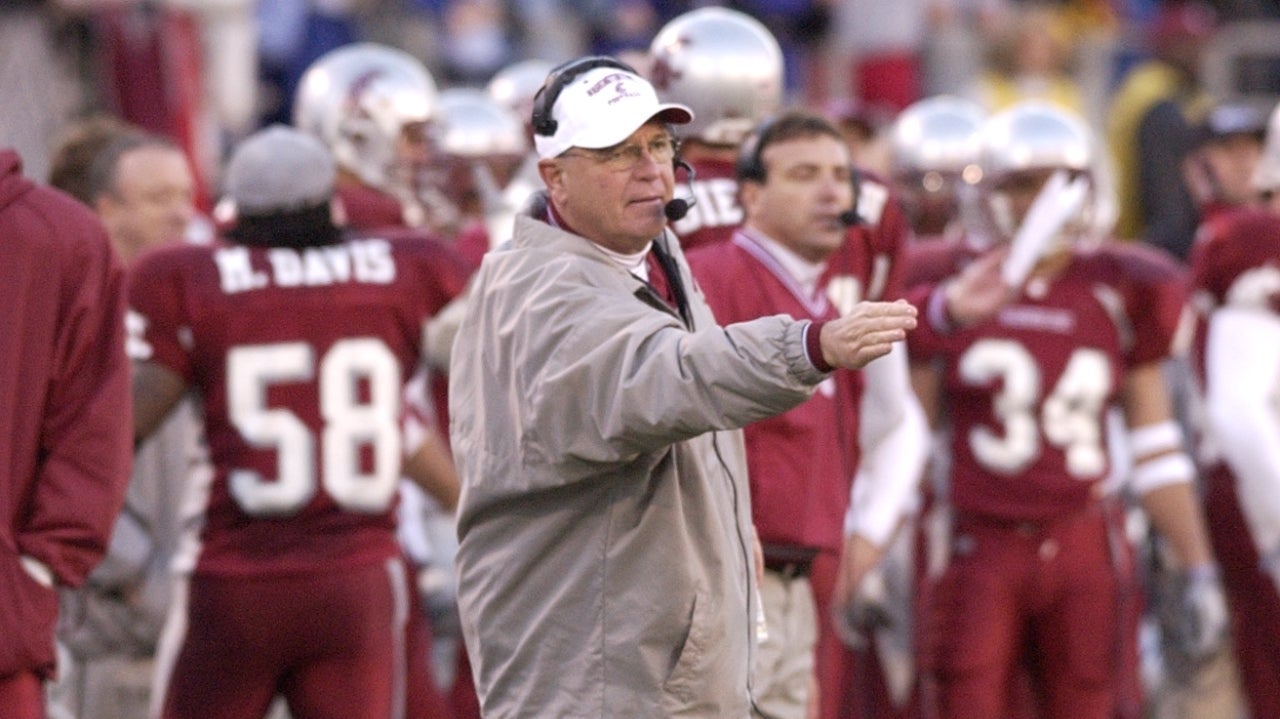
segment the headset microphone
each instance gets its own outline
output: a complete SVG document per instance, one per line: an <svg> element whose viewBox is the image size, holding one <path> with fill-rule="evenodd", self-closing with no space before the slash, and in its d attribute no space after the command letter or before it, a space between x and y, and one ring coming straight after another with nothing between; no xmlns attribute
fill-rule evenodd
<svg viewBox="0 0 1280 719"><path fill-rule="evenodd" d="M847 227L851 227L865 223L864 219L858 212L861 189L862 177L857 167L850 167L851 176L850 180L853 192L853 198L852 207L838 216L839 222Z"/></svg>
<svg viewBox="0 0 1280 719"><path fill-rule="evenodd" d="M685 217L690 209L696 204L696 200L693 196L693 185L696 173L693 167L681 158L674 161L675 168L683 168L688 176L687 183L690 194L690 198L674 198L664 205L664 214L668 221L675 222Z"/></svg>

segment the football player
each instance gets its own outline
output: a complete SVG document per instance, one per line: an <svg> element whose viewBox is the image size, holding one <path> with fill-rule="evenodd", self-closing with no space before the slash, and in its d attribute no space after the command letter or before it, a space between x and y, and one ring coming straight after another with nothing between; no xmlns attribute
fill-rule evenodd
<svg viewBox="0 0 1280 719"><path fill-rule="evenodd" d="M497 72L485 87L486 94L497 103L515 114L523 122L529 150L514 182L529 188L531 193L544 186L537 171L537 156L533 149L532 112L536 95L554 66L550 61L537 59L529 59L512 64Z"/></svg>
<svg viewBox="0 0 1280 719"><path fill-rule="evenodd" d="M1280 492L1280 418L1276 415L1277 371L1280 363L1280 108L1272 112L1263 153L1252 176L1253 185L1264 204L1218 214L1201 228L1191 259L1192 284L1201 321L1196 354L1205 396L1208 435L1201 456L1207 483L1206 506L1231 605L1236 657L1252 717L1280 716Z"/></svg>
<svg viewBox="0 0 1280 719"><path fill-rule="evenodd" d="M509 239L516 211L534 190L533 186L520 180L518 173L531 148L521 118L492 99L484 91L467 88L450 88L441 93L439 99L439 146L447 170L442 192L459 211L461 231L454 245L465 260L476 266L492 245Z"/></svg>
<svg viewBox="0 0 1280 719"><path fill-rule="evenodd" d="M325 143L338 163L337 194L348 229L361 237L389 236L430 242L445 241L455 253L460 247L488 247L489 237L483 223L467 224L458 206L445 191L447 160L440 143L443 134L440 95L433 79L422 64L403 51L374 43L359 43L334 50L316 60L303 75L294 104L294 125ZM446 371L453 323L443 319L458 316L463 306L458 304L435 315L428 329L426 362L407 385L405 401L406 439L410 442L406 470L440 490L430 493L447 512L457 500L457 480L447 446L448 427ZM411 682L410 707L438 705L433 685L426 677ZM410 640L425 645L411 654L415 658L427 656L431 642L416 610L410 618ZM469 706L474 703L468 681L458 683L457 701ZM436 547L435 557L448 563L447 548Z"/></svg>
<svg viewBox="0 0 1280 719"><path fill-rule="evenodd" d="M758 122L781 108L783 96L783 59L777 40L759 21L741 12L719 7L706 7L680 15L661 28L650 44L650 79L663 102L679 102L693 109L694 121L678 127L681 158L692 167L692 205L685 216L673 220L672 227L685 250L729 239L743 220L734 168L741 142Z"/></svg>
<svg viewBox="0 0 1280 719"><path fill-rule="evenodd" d="M1092 247L1091 184L1097 149L1082 120L1048 104L1021 103L987 120L980 134L980 205L996 247L975 258L971 247L953 246L955 274L911 290L911 298L928 318L909 339L913 382L932 422L948 427L950 531L944 543L950 555L924 590L921 659L929 673L929 691L942 718L1004 716L1022 667L1030 669L1032 689L1042 717L1111 717L1124 623L1117 615L1128 574L1128 552L1112 523L1113 512L1102 500L1101 483L1110 470L1105 417L1110 406L1123 408L1133 462L1131 486L1178 559L1187 581L1184 597L1192 631L1182 639L1197 657L1214 652L1225 636L1225 608L1192 484L1194 469L1184 451L1161 365L1172 354L1186 294L1177 264L1150 248L1103 243Z"/></svg>
<svg viewBox="0 0 1280 719"><path fill-rule="evenodd" d="M334 154L339 170L338 192L348 225L354 228L410 227L453 228L457 220L456 210L440 193L441 180L435 123L438 102L436 83L420 62L401 50L373 43L358 43L335 49L313 62L302 76L294 100L293 126L320 139Z"/></svg>
<svg viewBox="0 0 1280 719"><path fill-rule="evenodd" d="M386 717L403 710L406 671L405 624L410 611L407 574L395 536L394 500L404 458L401 413L403 383L423 356L424 323L463 289L467 269L441 245L418 238L345 239L330 217L336 166L326 147L305 134L278 125L255 134L239 145L226 170L226 187L237 214L226 239L209 245L169 245L138 258L130 277L136 437L146 438L189 389L199 395L214 472L201 493L200 521L193 523L183 580L161 648L161 717L261 718L276 693L286 697L292 716Z"/></svg>

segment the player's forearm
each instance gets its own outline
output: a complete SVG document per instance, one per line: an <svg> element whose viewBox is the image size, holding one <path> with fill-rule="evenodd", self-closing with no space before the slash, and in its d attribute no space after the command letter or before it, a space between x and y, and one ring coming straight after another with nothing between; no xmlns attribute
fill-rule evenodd
<svg viewBox="0 0 1280 719"><path fill-rule="evenodd" d="M414 452L404 459L403 474L439 503L442 508L451 512L456 508L460 492L460 483L456 469L448 450L435 433L427 433Z"/></svg>
<svg viewBox="0 0 1280 719"><path fill-rule="evenodd" d="M880 547L885 546L904 516L910 512L915 504L927 457L929 434L924 412L913 398L904 405L901 421L873 446L863 448L862 463L851 493L851 501L846 524L846 532L859 534Z"/></svg>
<svg viewBox="0 0 1280 719"><path fill-rule="evenodd" d="M186 383L179 375L156 363L145 361L134 361L132 373L132 394L134 410L134 430L135 446L151 435L180 401L186 390Z"/></svg>
<svg viewBox="0 0 1280 719"><path fill-rule="evenodd" d="M1208 537L1200 507L1191 483L1182 482L1164 485L1140 495L1139 501L1152 523L1169 544L1183 569L1207 565L1213 562Z"/></svg>

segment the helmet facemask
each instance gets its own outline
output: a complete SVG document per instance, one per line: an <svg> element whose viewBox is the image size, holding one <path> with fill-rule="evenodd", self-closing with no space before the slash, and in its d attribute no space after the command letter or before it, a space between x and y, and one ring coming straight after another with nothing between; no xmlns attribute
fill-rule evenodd
<svg viewBox="0 0 1280 719"><path fill-rule="evenodd" d="M994 243L1008 243L1018 236L1036 203L1048 206L1039 210L1039 220L1055 213L1054 205L1071 200L1071 207L1054 218L1049 227L1035 228L1053 235L1042 239L1045 255L1097 239L1098 224L1094 216L1100 206L1094 170L1097 164L1096 143L1084 123L1069 112L1044 103L1026 101L998 114L985 124L980 135L982 179L978 187L980 218L985 232Z"/></svg>
<svg viewBox="0 0 1280 719"><path fill-rule="evenodd" d="M894 122L890 135L890 155L893 176L909 218L917 233L929 235L940 234L955 221L972 209L965 206L973 202L973 188L981 179L982 171L979 165L977 136L986 115L979 105L962 98L940 95L916 102L901 112Z"/></svg>

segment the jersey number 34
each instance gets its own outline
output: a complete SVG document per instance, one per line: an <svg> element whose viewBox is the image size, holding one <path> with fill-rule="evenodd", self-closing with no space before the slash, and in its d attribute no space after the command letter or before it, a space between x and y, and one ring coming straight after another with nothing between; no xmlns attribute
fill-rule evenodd
<svg viewBox="0 0 1280 719"><path fill-rule="evenodd" d="M993 412L1003 427L976 426L969 433L968 441L973 454L984 467L1003 474L1016 474L1025 469L1039 457L1042 446L1040 427L1047 442L1063 451L1066 473L1081 479L1095 479L1106 470L1107 462L1103 440L1104 405L1112 389L1110 360L1103 351L1092 348L1076 348L1071 354L1059 379L1047 395L1043 394L1041 369L1032 353L1021 342L1005 339L982 339L961 354L958 370L961 381L971 386L995 386L999 389L992 394Z"/></svg>

